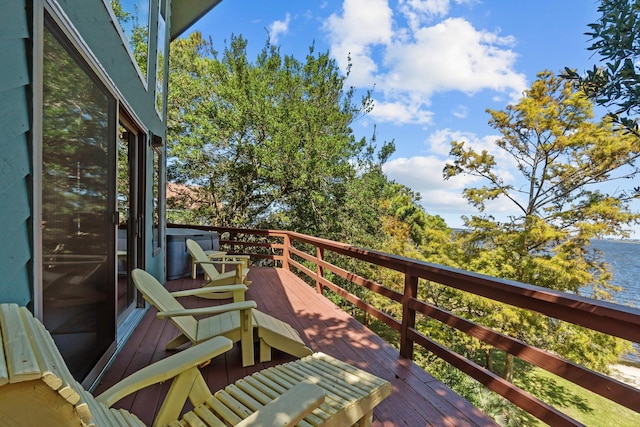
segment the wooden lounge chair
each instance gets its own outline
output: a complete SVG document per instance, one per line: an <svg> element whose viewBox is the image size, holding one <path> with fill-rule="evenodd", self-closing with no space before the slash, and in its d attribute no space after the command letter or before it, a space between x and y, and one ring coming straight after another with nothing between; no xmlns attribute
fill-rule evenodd
<svg viewBox="0 0 640 427"><path fill-rule="evenodd" d="M260 341L260 362L271 361L271 349L274 348L297 357L303 357L313 353L302 340L297 331L288 324L258 310L254 301L244 301L202 308L186 309L175 298L211 291L209 287L171 293L151 275L143 270L137 269L132 271L132 278L136 286L146 300L158 310L157 319L169 318L181 333L166 345L166 349L175 349L187 343L197 344L217 336L224 336L235 342L240 341L244 367L254 365L254 341ZM236 292L241 292L237 288L247 288L243 285L234 285L218 288L222 291L234 288ZM193 316L209 315L211 316L198 320Z"/></svg>
<svg viewBox="0 0 640 427"><path fill-rule="evenodd" d="M187 248L192 258L192 263L199 266L204 270L206 283L202 287L213 287L226 285L239 284L249 285L251 282L247 280L248 269L247 260L237 260L232 257L227 257L226 255L216 254L214 259L210 259L200 245L195 241L187 238L186 243ZM198 295L203 298L222 299L230 298L233 296L227 293L216 292L216 293ZM215 265L225 266L230 265L235 267L233 270L220 272L216 269Z"/></svg>
<svg viewBox="0 0 640 427"><path fill-rule="evenodd" d="M0 304L0 426L66 426L127 427L144 426L140 419L129 411L111 408L114 403L128 395L156 383L172 380L169 391L154 420L153 426L274 426L307 425L338 426L370 423L374 407L390 394L391 386L388 382L331 357L318 353L298 361L263 370L240 380L212 395L198 367L232 348L232 341L223 337L217 337L150 365L124 379L95 398L73 378L48 331L25 307L19 307L15 304ZM188 398L194 408L179 418Z"/></svg>

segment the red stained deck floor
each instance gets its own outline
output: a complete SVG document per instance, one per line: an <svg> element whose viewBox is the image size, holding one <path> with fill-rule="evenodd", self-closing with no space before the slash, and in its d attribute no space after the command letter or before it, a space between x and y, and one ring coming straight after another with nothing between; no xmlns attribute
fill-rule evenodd
<svg viewBox="0 0 640 427"><path fill-rule="evenodd" d="M322 296L292 273L278 268L252 267L248 278L253 282L245 298L256 301L259 309L290 324L299 331L303 339L312 350L326 353L390 381L393 387L392 395L375 408L373 426L496 426L494 422L448 388L408 360L399 358L398 351L385 342L381 338ZM179 333L170 321L155 319L156 309L150 308L95 390L96 395L132 372L173 353L164 349L164 345ZM249 368L241 367L239 345L237 342L232 350L214 359L203 371L210 387L214 391L260 369L293 360L292 356L273 350L273 362L257 364ZM120 401L113 406L130 410L150 425L170 383L150 387ZM167 282L167 287L172 291L196 287L203 281L186 278ZM205 306L217 302L191 297L180 300L187 307Z"/></svg>

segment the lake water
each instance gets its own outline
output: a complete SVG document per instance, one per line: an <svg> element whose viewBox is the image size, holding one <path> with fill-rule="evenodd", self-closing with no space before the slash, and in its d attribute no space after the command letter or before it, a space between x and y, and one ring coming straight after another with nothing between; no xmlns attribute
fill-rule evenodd
<svg viewBox="0 0 640 427"><path fill-rule="evenodd" d="M613 284L622 287L622 291L615 295L614 300L621 304L640 307L640 242L634 241L597 240L592 242L593 247L600 249L604 255L605 261L612 266L613 274Z"/></svg>
<svg viewBox="0 0 640 427"><path fill-rule="evenodd" d="M640 308L640 241L599 240L591 242L594 247L600 249L603 253L605 261L611 265L614 277L612 283L624 289L614 296L615 302L622 304ZM629 355L627 359L640 364L640 345L635 344L636 354Z"/></svg>

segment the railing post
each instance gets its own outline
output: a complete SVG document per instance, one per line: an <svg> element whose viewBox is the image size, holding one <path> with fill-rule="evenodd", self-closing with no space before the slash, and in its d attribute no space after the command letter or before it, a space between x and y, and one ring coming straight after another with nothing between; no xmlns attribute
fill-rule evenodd
<svg viewBox="0 0 640 427"><path fill-rule="evenodd" d="M284 235L284 242L283 253L282 264L282 268L286 270L290 270L289 260L290 258L289 248L290 246L290 238L288 233Z"/></svg>
<svg viewBox="0 0 640 427"><path fill-rule="evenodd" d="M234 232L230 232L229 235L230 239L228 239L232 242L235 242L237 239L237 234ZM231 243L230 246L230 252L235 254L236 248L235 244Z"/></svg>
<svg viewBox="0 0 640 427"><path fill-rule="evenodd" d="M408 336L408 330L415 327L416 311L409 308L409 299L417 297L418 280L418 276L412 276L407 272L405 275L403 302L403 311L401 327L400 354L401 357L411 359L413 358L413 341L410 340Z"/></svg>
<svg viewBox="0 0 640 427"><path fill-rule="evenodd" d="M320 263L323 259L324 255L324 249L316 246L316 289L317 293L322 294L323 286L320 279L324 277L324 270Z"/></svg>

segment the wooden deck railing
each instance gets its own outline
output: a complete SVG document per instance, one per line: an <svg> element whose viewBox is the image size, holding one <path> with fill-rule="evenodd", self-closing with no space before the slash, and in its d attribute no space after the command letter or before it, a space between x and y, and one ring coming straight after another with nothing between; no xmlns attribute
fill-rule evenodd
<svg viewBox="0 0 640 427"><path fill-rule="evenodd" d="M640 413L640 390L506 335L499 333L417 298L419 279L444 285L510 305L542 314L636 343L640 343L640 310L608 302L595 300L531 285L492 277L362 248L294 232L216 227L189 227L216 231L221 234L220 246L230 252L251 254L255 259L270 260L281 267L307 277L320 294L325 287L400 333L400 356L413 359L415 345L421 346L467 374L545 423L555 426L576 426L582 424L501 377L426 336L415 328L417 312L439 321L496 348ZM404 274L404 292L398 292L326 261L328 251ZM402 305L402 317L398 319L381 310L327 278L327 272L398 303Z"/></svg>

